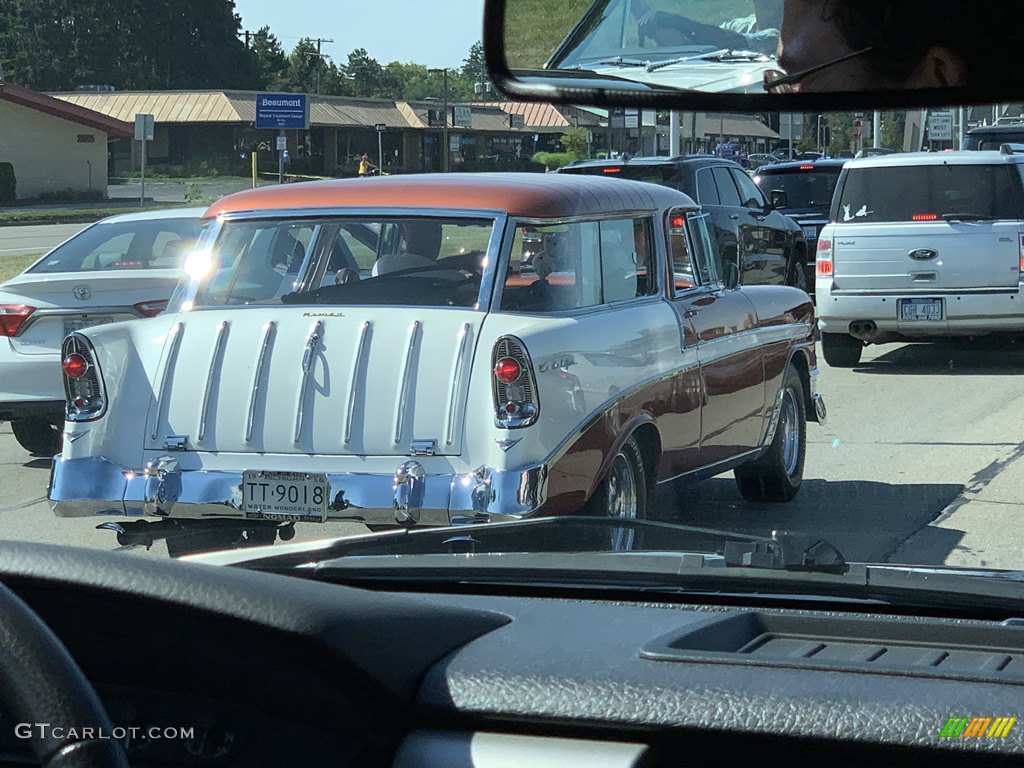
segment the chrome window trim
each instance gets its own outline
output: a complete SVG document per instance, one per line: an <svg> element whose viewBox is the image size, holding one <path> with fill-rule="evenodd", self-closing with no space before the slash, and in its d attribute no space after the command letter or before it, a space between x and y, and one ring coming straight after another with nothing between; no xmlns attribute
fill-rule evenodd
<svg viewBox="0 0 1024 768"><path fill-rule="evenodd" d="M120 315L124 314L131 315L131 319L147 318L147 316L133 306L103 306L75 309L68 307L47 308L37 309L31 313L20 327L18 333L9 338L17 338L21 336L30 328L41 320L53 317L87 317L91 315L108 315L115 314Z"/></svg>

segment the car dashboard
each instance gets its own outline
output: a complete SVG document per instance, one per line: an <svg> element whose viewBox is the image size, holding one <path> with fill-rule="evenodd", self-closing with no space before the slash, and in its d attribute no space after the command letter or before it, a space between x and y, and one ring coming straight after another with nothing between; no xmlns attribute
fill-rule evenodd
<svg viewBox="0 0 1024 768"><path fill-rule="evenodd" d="M450 593L363 589L234 568L149 560L119 554L5 542L0 545L0 579L23 598L58 635L99 692L134 765L286 766L301 765L495 768L499 766L681 766L706 757L721 766L830 765L929 765L937 760L966 765L1017 764L1024 751L1024 726L1012 725L1002 736L941 736L950 717L1016 718L1024 701L1024 628L1012 622L909 616L836 609L819 610L672 600L666 597L574 596L555 590L514 595L479 589ZM31 763L27 741L0 727L0 765Z"/></svg>

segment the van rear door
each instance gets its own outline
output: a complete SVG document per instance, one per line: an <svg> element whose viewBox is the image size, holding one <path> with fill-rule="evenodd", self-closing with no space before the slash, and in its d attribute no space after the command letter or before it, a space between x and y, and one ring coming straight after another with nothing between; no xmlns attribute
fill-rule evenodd
<svg viewBox="0 0 1024 768"><path fill-rule="evenodd" d="M937 163L925 165L881 165L849 168L832 213L836 225L833 242L835 291L924 291L1016 287L1020 281L1021 219L1024 197L1017 165L999 162L986 164Z"/></svg>

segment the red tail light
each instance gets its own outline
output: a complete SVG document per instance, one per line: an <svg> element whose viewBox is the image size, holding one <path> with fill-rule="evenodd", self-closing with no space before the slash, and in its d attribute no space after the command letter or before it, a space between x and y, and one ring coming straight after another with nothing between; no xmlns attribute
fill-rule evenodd
<svg viewBox="0 0 1024 768"><path fill-rule="evenodd" d="M18 333L24 323L35 310L35 307L24 305L0 305L0 336L14 337Z"/></svg>
<svg viewBox="0 0 1024 768"><path fill-rule="evenodd" d="M73 379L78 379L84 376L88 371L90 366L88 361L82 354L76 353L71 353L64 358L62 362L62 368L66 376Z"/></svg>
<svg viewBox="0 0 1024 768"><path fill-rule="evenodd" d="M816 263L816 275L826 277L833 275L833 263L830 261L826 261L818 260Z"/></svg>
<svg viewBox="0 0 1024 768"><path fill-rule="evenodd" d="M809 171L814 169L814 165L803 165L801 166L800 166L799 170L804 171Z"/></svg>
<svg viewBox="0 0 1024 768"><path fill-rule="evenodd" d="M912 217L912 221L918 221L916 222L927 221L934 221L938 220L938 215L933 213L928 214L914 214Z"/></svg>
<svg viewBox="0 0 1024 768"><path fill-rule="evenodd" d="M141 302L134 305L134 308L140 312L144 317L153 317L158 315L166 309L168 305L168 300L154 300L156 301Z"/></svg>
<svg viewBox="0 0 1024 768"><path fill-rule="evenodd" d="M513 384L522 376L522 367L518 361L510 357L500 358L495 364L494 369L494 376L500 381L506 384Z"/></svg>
<svg viewBox="0 0 1024 768"><path fill-rule="evenodd" d="M503 337L496 342L492 355L494 376L493 385L495 425L505 429L526 427L535 423L539 415L539 402L537 385L530 360L523 343L514 337Z"/></svg>
<svg viewBox="0 0 1024 768"><path fill-rule="evenodd" d="M819 237L817 244L817 252L815 262L815 272L816 276L825 277L831 277L834 271L832 246L833 244L830 234L828 235L823 231Z"/></svg>
<svg viewBox="0 0 1024 768"><path fill-rule="evenodd" d="M606 174L614 174L621 173L621 169L616 167L607 167L602 170Z"/></svg>

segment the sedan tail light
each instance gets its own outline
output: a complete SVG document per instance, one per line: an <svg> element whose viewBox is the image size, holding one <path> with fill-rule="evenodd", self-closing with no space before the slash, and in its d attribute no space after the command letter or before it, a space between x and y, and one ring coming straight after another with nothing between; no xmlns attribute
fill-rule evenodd
<svg viewBox="0 0 1024 768"><path fill-rule="evenodd" d="M16 336L23 325L36 308L26 305L0 305L0 337L4 336L11 337Z"/></svg>
<svg viewBox="0 0 1024 768"><path fill-rule="evenodd" d="M155 301L142 302L135 304L134 308L146 317L153 317L158 315L166 309L168 305L168 300L153 300Z"/></svg>
<svg viewBox="0 0 1024 768"><path fill-rule="evenodd" d="M66 417L68 421L78 422L94 420L102 416L106 409L106 398L102 378L95 362L95 351L87 338L77 333L73 333L65 338L62 347L62 367L66 400Z"/></svg>
<svg viewBox="0 0 1024 768"><path fill-rule="evenodd" d="M537 420L539 413L539 401L536 383L531 362L522 342L514 337L502 337L495 345L492 357L492 379L496 426L503 428L518 428L530 426Z"/></svg>

